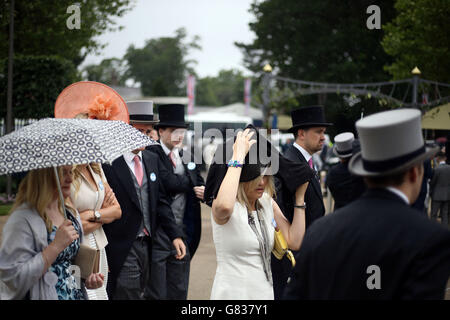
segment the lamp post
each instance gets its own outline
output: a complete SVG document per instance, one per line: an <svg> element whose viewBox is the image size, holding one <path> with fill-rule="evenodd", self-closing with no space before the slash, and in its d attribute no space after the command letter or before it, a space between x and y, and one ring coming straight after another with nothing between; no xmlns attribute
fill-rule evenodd
<svg viewBox="0 0 450 320"><path fill-rule="evenodd" d="M270 100L269 92L270 88L270 84L272 68L270 65L271 64L267 64L263 67L263 71L265 72L263 79L263 85L264 89L262 98L263 98L263 124L266 128L270 127L268 125L268 112Z"/></svg>
<svg viewBox="0 0 450 320"><path fill-rule="evenodd" d="M419 77L421 73L417 66L410 72L413 74L413 81L412 100L412 104L414 108L418 108L417 97L418 91Z"/></svg>

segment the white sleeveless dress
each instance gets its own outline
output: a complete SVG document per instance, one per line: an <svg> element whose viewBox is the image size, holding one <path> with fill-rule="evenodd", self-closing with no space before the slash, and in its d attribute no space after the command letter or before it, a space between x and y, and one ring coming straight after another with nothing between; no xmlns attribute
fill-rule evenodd
<svg viewBox="0 0 450 320"><path fill-rule="evenodd" d="M226 224L222 225L217 225L211 215L212 228L217 260L217 267L211 294L211 300L274 300L273 286L267 279L263 267L263 261L260 254L260 247L256 235L249 225L247 210L243 205L236 201L232 215ZM259 200L262 207L261 213L267 226L269 241L269 248L273 249L274 239L274 229L272 222L274 216L271 197L265 193ZM261 232L256 213L252 211L258 231Z"/></svg>
<svg viewBox="0 0 450 320"><path fill-rule="evenodd" d="M78 192L76 192L72 183L71 190L71 198L76 209L80 212L87 210L99 210L102 206L105 195L105 188L103 184L102 179L106 181L103 171L101 172L102 177L93 172L90 166L88 167L97 185L98 191L93 189L89 182L82 175ZM106 252L105 248L108 243L107 239L102 227L88 234L84 234L82 241L84 243L95 249L100 250L100 256L99 271L104 277L104 281L103 286L97 289L87 289L88 299L91 300L108 300L106 288L108 277L108 266Z"/></svg>

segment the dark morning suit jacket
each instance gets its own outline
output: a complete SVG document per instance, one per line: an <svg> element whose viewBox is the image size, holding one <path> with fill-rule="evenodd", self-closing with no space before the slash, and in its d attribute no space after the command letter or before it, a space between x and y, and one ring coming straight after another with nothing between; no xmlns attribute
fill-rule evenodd
<svg viewBox="0 0 450 320"><path fill-rule="evenodd" d="M348 161L344 162L341 162L332 167L329 172L326 179L326 183L331 192L335 202L334 206L334 210L338 209L344 206L358 198L366 191L366 186L362 177L352 175L348 169Z"/></svg>
<svg viewBox="0 0 450 320"><path fill-rule="evenodd" d="M105 224L103 227L108 239L108 244L106 250L110 271L107 290L111 297L114 291L116 282L122 266L139 231L143 215L134 184L132 174L124 158L120 157L113 162L112 165L103 165L103 169L108 182L113 190L122 210L122 214L121 218L109 224ZM153 242L153 236L160 225L164 229L171 240L183 236L182 231L177 227L160 175L159 158L152 153L147 151L143 151L142 155L145 171L148 181L148 185L150 212L150 227L151 241ZM152 181L151 176L156 176L155 181Z"/></svg>
<svg viewBox="0 0 450 320"><path fill-rule="evenodd" d="M184 175L178 175L173 172L173 166L171 160L160 145L150 145L146 149L157 155L164 169L161 179L169 196L172 197L179 193L186 193L186 207L184 215L185 237L191 258L193 257L199 245L201 234L201 208L200 201L195 195L193 188L195 186L205 186L204 180L197 165L194 169L189 169L188 164L183 162L185 173ZM180 149L180 155L183 159L183 153Z"/></svg>
<svg viewBox="0 0 450 320"><path fill-rule="evenodd" d="M296 256L297 263L285 291L285 298L290 299L443 299L445 292L445 288L450 272L450 232L441 226L422 215L418 215L416 209L409 206L397 195L385 189L369 189L361 198L315 222L307 231L300 250ZM367 268L371 266L379 266L379 290L373 287L377 282L377 271Z"/></svg>
<svg viewBox="0 0 450 320"><path fill-rule="evenodd" d="M325 210L321 188L318 178L312 178L305 194L306 211L305 209L306 230L310 226L313 221L324 216ZM272 273L275 299L281 299L283 291L292 268L290 261L285 257L281 260L276 259L272 254ZM291 222L293 221L294 201L295 201L294 196L281 187L279 181L275 180L277 195L276 201L286 218ZM292 145L290 145L283 155L290 160L296 162L302 162L308 165L306 160L298 149Z"/></svg>
<svg viewBox="0 0 450 320"><path fill-rule="evenodd" d="M450 165L446 164L439 164L434 170L432 178L430 182L430 193L432 201L450 201Z"/></svg>

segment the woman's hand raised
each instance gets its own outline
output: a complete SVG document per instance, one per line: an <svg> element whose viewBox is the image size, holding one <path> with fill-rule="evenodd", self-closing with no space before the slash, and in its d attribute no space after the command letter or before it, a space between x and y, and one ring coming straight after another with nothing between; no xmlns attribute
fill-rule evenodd
<svg viewBox="0 0 450 320"><path fill-rule="evenodd" d="M244 160L252 145L256 143L256 140L250 140L254 133L254 131L250 131L250 129L246 129L246 130L238 132L236 139L233 146L233 160L242 161Z"/></svg>

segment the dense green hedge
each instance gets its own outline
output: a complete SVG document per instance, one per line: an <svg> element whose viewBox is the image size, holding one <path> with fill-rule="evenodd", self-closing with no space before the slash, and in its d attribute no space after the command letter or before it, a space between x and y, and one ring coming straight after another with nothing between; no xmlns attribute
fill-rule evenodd
<svg viewBox="0 0 450 320"><path fill-rule="evenodd" d="M13 81L13 118L40 118L53 116L54 110L54 104L60 92L68 85L78 80L78 73L72 62L57 56L18 56L14 58ZM6 117L7 89L8 59L4 59L0 61L0 117Z"/></svg>

